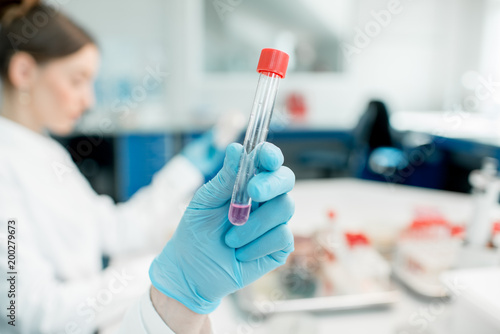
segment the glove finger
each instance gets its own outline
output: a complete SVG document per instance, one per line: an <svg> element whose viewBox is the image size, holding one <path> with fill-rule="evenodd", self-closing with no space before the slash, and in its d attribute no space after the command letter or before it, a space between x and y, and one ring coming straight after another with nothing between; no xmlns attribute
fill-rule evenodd
<svg viewBox="0 0 500 334"><path fill-rule="evenodd" d="M265 142L260 148L258 154L259 169L262 171L275 171L279 169L282 165L284 161L284 157L281 151L278 147L271 143Z"/></svg>
<svg viewBox="0 0 500 334"><path fill-rule="evenodd" d="M246 262L258 259L284 249L286 249L294 243L293 235L289 228L286 224L281 224L266 233L257 239L248 244L243 247L236 249L235 255L238 260Z"/></svg>
<svg viewBox="0 0 500 334"><path fill-rule="evenodd" d="M280 195L288 192L292 190L295 183L295 176L292 170L284 165L275 171L262 172L254 176L248 183L247 190L249 195L254 201L261 202L268 201Z"/></svg>
<svg viewBox="0 0 500 334"><path fill-rule="evenodd" d="M235 143L228 145L226 150L226 154L223 167L212 180L202 186L195 194L189 206L191 208L201 209L202 208L216 208L225 204L231 197L238 169L240 157L243 150L242 145Z"/></svg>
<svg viewBox="0 0 500 334"><path fill-rule="evenodd" d="M258 259L252 261L244 262L240 262L240 265L243 285L247 285L253 282L258 279L265 274L283 265L286 261L290 253L294 251L294 246L292 245L284 249L280 250L268 255Z"/></svg>
<svg viewBox="0 0 500 334"><path fill-rule="evenodd" d="M255 240L274 228L279 225L288 222L294 213L295 208L295 204L290 195L284 194L270 201L266 202L250 214L248 222L244 225L240 226L233 226L228 232L225 237L225 241L228 246L232 248L239 248Z"/></svg>

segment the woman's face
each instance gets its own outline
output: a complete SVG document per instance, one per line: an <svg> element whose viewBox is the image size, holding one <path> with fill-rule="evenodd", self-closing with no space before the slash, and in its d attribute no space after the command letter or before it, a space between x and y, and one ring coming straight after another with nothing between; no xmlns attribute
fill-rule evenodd
<svg viewBox="0 0 500 334"><path fill-rule="evenodd" d="M38 68L36 77L30 88L31 101L30 106L37 123L51 132L58 135L65 135L71 132L76 122L80 117L94 102L93 82L99 62L99 53L95 45L88 44L75 53L65 57L50 61Z"/></svg>

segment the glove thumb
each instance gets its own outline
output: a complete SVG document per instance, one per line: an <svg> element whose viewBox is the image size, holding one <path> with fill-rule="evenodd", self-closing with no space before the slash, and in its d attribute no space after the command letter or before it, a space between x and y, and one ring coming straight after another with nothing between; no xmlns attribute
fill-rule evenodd
<svg viewBox="0 0 500 334"><path fill-rule="evenodd" d="M231 197L238 170L239 161L243 150L242 144L232 143L227 147L223 167L213 179L201 187L195 194L190 204L191 208L199 209L216 208L225 204Z"/></svg>

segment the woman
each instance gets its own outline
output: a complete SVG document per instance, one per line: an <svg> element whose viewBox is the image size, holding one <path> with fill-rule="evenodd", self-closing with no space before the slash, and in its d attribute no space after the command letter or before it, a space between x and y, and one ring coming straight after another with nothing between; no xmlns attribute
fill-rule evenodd
<svg viewBox="0 0 500 334"><path fill-rule="evenodd" d="M17 227L16 242L18 259L15 303L18 311L14 326L1 322L1 333L91 333L103 322L102 309L116 307L125 298L121 292L134 279L125 272L102 270L101 259L103 254L114 256L147 251L164 238L168 229L174 226L180 205L202 184L204 174L209 175L218 163L217 158L210 161L204 156L210 151L210 140L195 143L197 149L186 149L156 174L151 185L141 190L126 203L115 205L107 196L98 196L80 173L65 150L48 136L47 131L61 136L70 133L76 121L93 102L92 82L97 70L99 52L93 39L83 30L62 14L35 0L0 2L0 73L2 80L2 102L0 112L0 217L5 235L7 221L14 219ZM285 224L293 212L293 202L284 194L293 188L294 176L290 170L282 166L283 158L279 149L269 144L264 145L259 153L264 171L249 184L248 193L258 202L266 202L251 214L255 228L233 229L227 220L227 204L235 177L241 146L234 144L228 148L224 167L212 181L199 190L184 215L174 236L151 266L150 277L154 286L130 313L124 330L130 333L168 331L166 324L176 332L210 332L207 315L216 308L222 297L240 288L283 263L293 248L293 239ZM2 305L9 305L6 282L2 280ZM9 272L5 258L0 261L1 272Z"/></svg>

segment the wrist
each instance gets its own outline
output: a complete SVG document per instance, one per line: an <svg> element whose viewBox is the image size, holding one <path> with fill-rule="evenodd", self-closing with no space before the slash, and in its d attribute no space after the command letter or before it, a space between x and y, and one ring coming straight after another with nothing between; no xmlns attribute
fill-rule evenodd
<svg viewBox="0 0 500 334"><path fill-rule="evenodd" d="M186 259L178 260L182 257L178 253L179 251L175 245L174 240L170 240L160 255L156 257L150 267L149 274L152 284L159 292L168 297L179 302L194 313L199 314L207 314L211 313L217 308L221 301L220 299L216 299L211 295L200 295L200 291L194 291L186 277L189 277L194 280L199 279L198 282L203 282L199 272L190 267L184 268L183 264L191 261ZM205 283L200 290L211 292L210 283Z"/></svg>
<svg viewBox="0 0 500 334"><path fill-rule="evenodd" d="M151 286L150 295L153 306L164 322L169 326L171 330L178 334L189 333L207 334L212 333L211 328L210 320L207 314L200 314L193 311L180 302L167 296L158 290L153 286Z"/></svg>

